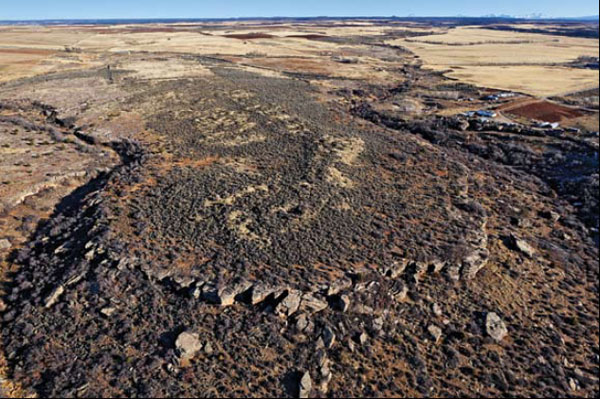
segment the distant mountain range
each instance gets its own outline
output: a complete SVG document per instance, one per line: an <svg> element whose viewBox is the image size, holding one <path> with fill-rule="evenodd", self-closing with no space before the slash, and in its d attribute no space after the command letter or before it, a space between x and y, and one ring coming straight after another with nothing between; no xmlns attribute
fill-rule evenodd
<svg viewBox="0 0 600 399"><path fill-rule="evenodd" d="M600 17L599 15L594 15L596 16L587 16L583 17L575 18L576 20L593 21L598 21Z"/></svg>
<svg viewBox="0 0 600 399"><path fill-rule="evenodd" d="M498 14L488 14L481 17L484 18L498 18L515 19L538 20L554 20L552 19L561 20L586 21L599 21L599 15L588 16L576 17L551 17L547 16L542 13L533 13L531 14L520 15Z"/></svg>
<svg viewBox="0 0 600 399"><path fill-rule="evenodd" d="M146 18L124 19L63 19L41 20L0 20L0 25L37 24L45 25L68 24L91 24L95 25L114 24L133 24L156 23L199 22L266 20L294 20L301 21L324 20L351 20L370 19L393 20L435 20L439 21L448 20L521 20L562 21L572 21L591 22L599 20L599 16L565 17L548 17L541 13L534 13L525 15L494 14L490 14L478 17L461 15L440 17L438 16L370 16L336 17L321 16L315 17L262 17L258 16L254 17L228 18Z"/></svg>

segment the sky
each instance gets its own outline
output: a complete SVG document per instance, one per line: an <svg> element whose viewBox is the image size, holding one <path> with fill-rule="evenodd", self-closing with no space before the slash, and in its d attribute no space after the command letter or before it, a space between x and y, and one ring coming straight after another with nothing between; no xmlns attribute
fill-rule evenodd
<svg viewBox="0 0 600 399"><path fill-rule="evenodd" d="M219 18L287 16L291 17L310 16L478 16L493 14L503 14L520 16L536 14L541 14L545 17L574 17L598 15L598 0L511 0L497 1L475 0L294 0L226 0L220 1L206 0L0 0L0 20L76 19L151 18Z"/></svg>

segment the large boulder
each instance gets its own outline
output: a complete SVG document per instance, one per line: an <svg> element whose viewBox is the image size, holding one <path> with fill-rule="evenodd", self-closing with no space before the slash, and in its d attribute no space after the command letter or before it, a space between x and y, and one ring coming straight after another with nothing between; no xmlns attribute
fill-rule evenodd
<svg viewBox="0 0 600 399"><path fill-rule="evenodd" d="M534 254L535 254L535 250L529 243L513 234L511 234L510 239L511 244L513 248L519 251L524 254L529 258L533 258Z"/></svg>
<svg viewBox="0 0 600 399"><path fill-rule="evenodd" d="M499 342L509 333L502 319L494 312L488 312L486 316L485 323L486 333L496 341Z"/></svg>
<svg viewBox="0 0 600 399"><path fill-rule="evenodd" d="M175 342L175 346L179 354L182 359L189 359L195 356L202 348L202 344L199 338L198 334L187 331L183 331L185 332L180 333Z"/></svg>

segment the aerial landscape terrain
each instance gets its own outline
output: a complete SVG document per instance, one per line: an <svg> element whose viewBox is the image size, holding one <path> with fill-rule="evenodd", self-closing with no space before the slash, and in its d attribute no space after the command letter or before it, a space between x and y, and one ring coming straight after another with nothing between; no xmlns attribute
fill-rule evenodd
<svg viewBox="0 0 600 399"><path fill-rule="evenodd" d="M267 19L0 24L0 396L67 397L598 397L600 368L599 313L599 21L544 21L491 18L282 18Z"/></svg>

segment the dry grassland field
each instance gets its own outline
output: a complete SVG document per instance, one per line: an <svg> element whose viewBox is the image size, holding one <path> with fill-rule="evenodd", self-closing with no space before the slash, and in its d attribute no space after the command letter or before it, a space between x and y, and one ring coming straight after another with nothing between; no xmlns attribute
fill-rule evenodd
<svg viewBox="0 0 600 399"><path fill-rule="evenodd" d="M421 36L414 38L393 40L389 43L404 46L420 56L427 67L437 70L448 71L447 76L469 83L506 90L518 91L537 96L549 96L598 87L598 71L590 69L577 69L565 64L572 62L583 56L597 57L599 43L597 39L501 31L473 26L465 26L452 29L441 29L433 35Z"/></svg>
<svg viewBox="0 0 600 399"><path fill-rule="evenodd" d="M599 396L599 329L598 22L465 19L318 19L0 25L0 395L12 397L593 397Z"/></svg>

